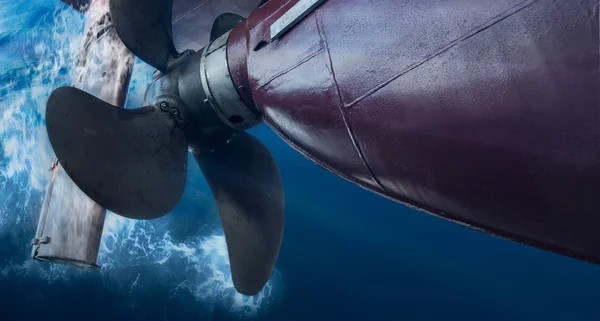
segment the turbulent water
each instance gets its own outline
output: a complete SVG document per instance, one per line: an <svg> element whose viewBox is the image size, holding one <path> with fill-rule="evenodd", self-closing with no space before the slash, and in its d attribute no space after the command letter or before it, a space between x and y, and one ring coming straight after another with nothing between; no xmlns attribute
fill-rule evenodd
<svg viewBox="0 0 600 321"><path fill-rule="evenodd" d="M281 171L286 197L286 224L282 248L274 274L264 291L254 297L240 296L233 289L222 231L212 195L194 159L189 157L186 187L181 201L169 216L150 221L133 221L108 213L98 263L103 267L101 271L89 271L34 261L29 257L45 189L50 177L49 166L55 159L46 135L43 109L53 88L71 84L84 26L83 17L56 0L0 0L0 321L35 320L87 320L169 321L252 319L274 321L366 320L549 321L600 321L600 270L598 266L493 237L410 209L364 190L318 167L294 151L264 125L252 131L272 152ZM139 107L152 70L146 65L136 61L127 108Z"/></svg>
<svg viewBox="0 0 600 321"><path fill-rule="evenodd" d="M229 268L226 246L209 190L197 170L191 170L182 202L168 217L148 222L128 220L111 213L107 215L98 263L104 268L99 272L82 271L72 268L29 260L30 241L34 234L45 189L50 179L49 166L55 159L47 137L44 121L45 102L54 88L71 84L76 57L81 41L84 24L83 16L56 0L36 0L24 1L0 0L0 83L0 241L0 259L0 278L6 281L61 285L100 279L104 287L122 295L155 291L158 283L167 301L183 293L192 295L200 311L211 311L220 307L238 316L254 316L274 302L275 293L281 289L281 279L277 271L263 291L255 297L245 297L234 291ZM139 106L153 69L138 61L135 66L127 108Z"/></svg>

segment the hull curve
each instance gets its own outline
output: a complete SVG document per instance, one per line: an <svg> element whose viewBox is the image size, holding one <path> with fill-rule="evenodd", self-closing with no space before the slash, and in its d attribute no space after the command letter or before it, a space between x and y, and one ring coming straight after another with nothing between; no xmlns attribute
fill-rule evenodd
<svg viewBox="0 0 600 321"><path fill-rule="evenodd" d="M387 0L374 2L327 0L281 38L271 41L268 28L297 2L270 0L231 33L228 46L230 70L241 96L255 105L275 132L301 153L332 172L377 193L433 214L491 234L580 259L600 264L600 143L598 1L541 0L461 1L443 3L439 1Z"/></svg>

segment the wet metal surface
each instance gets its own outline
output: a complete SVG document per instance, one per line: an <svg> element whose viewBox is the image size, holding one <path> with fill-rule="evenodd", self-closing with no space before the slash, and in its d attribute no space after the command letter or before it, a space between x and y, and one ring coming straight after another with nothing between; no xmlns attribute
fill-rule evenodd
<svg viewBox="0 0 600 321"><path fill-rule="evenodd" d="M115 0L109 0L110 13L114 27L125 46L138 58L164 73L173 68L179 55L174 46L172 38L172 0L131 0L127 1Z"/></svg>
<svg viewBox="0 0 600 321"><path fill-rule="evenodd" d="M32 258L73 265L80 267L98 268L96 263L105 217L105 210L89 198L73 183L60 164L55 164L51 181L47 190L41 212L35 239L40 240L45 239L49 242L39 242L32 248ZM96 0L86 14L87 23L84 40L77 65L74 86L85 90L97 97L117 106L124 104L133 65L133 57L120 41L112 29L108 28L110 21L106 16L108 9L108 1Z"/></svg>
<svg viewBox="0 0 600 321"><path fill-rule="evenodd" d="M210 31L214 21L218 16L224 13L232 13L237 14L243 17L247 17L251 12L259 6L261 0L173 0L172 19L173 23L172 30L174 43L177 50L182 52L188 49L199 50L208 44L210 37ZM76 8L87 5L90 0L61 0L64 2Z"/></svg>
<svg viewBox="0 0 600 321"><path fill-rule="evenodd" d="M227 143L217 147L212 151L194 155L210 187L216 202L226 239L231 268L232 279L237 291L247 295L256 295L264 286L270 277L277 260L283 237L285 202L283 186L277 164L268 148L255 137L245 132L237 132Z"/></svg>
<svg viewBox="0 0 600 321"><path fill-rule="evenodd" d="M187 49L199 50L209 43L210 35L210 31L214 21L218 16L224 13L233 13L241 16L246 17L259 5L260 0L174 0L173 13L173 34L175 45L180 52Z"/></svg>
<svg viewBox="0 0 600 321"><path fill-rule="evenodd" d="M234 129L244 130L249 129L262 122L260 116L252 111L244 102L239 95L231 79L228 67L226 50L229 31L209 44L203 52L203 57L201 62L200 71L204 93L206 93L207 99L206 103L210 105L219 117L222 122Z"/></svg>
<svg viewBox="0 0 600 321"><path fill-rule="evenodd" d="M56 155L69 175L84 193L109 210L122 216L135 219L153 219L168 214L178 202L184 190L187 168L187 146L184 133L186 115L185 108L176 98L164 97L158 104L132 109L117 108L80 90L70 87L61 87L53 91L48 101L46 112L46 121L49 138Z"/></svg>
<svg viewBox="0 0 600 321"><path fill-rule="evenodd" d="M375 2L328 0L279 39L270 42L269 27L298 1L272 0L256 11L231 33L229 48L232 76L238 86L250 88L257 106L277 133L303 154L333 172L378 193L444 218L499 236L588 261L600 263L600 200L596 197L600 187L600 144L598 10L597 1L541 0L521 1L517 0L407 1L384 0Z"/></svg>

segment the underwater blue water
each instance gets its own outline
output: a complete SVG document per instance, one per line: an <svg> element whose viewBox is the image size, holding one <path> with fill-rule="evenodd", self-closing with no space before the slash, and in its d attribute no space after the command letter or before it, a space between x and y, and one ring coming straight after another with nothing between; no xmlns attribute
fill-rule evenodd
<svg viewBox="0 0 600 321"><path fill-rule="evenodd" d="M182 201L169 216L148 222L131 221L109 213L104 230L99 261L102 271L87 271L30 260L30 240L34 235L44 191L50 177L49 166L55 159L46 136L43 114L46 100L53 88L71 84L73 68L83 32L83 18L57 0L0 1L0 184L0 320L225 320L247 319L272 320L520 320L600 321L600 267L493 237L415 211L366 191L327 172L297 154L264 125L252 130L272 151L280 167L286 193L286 231L276 270L267 287L257 297L243 297L233 290L223 235L212 196L195 162L190 159L188 180ZM153 69L137 61L127 106L136 108L140 103Z"/></svg>

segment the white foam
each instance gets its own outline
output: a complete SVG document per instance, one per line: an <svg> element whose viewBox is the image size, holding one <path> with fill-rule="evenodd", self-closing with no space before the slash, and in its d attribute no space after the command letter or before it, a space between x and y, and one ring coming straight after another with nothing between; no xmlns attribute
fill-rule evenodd
<svg viewBox="0 0 600 321"><path fill-rule="evenodd" d="M14 233L14 228L25 229L33 234L39 211L40 202L50 176L49 166L55 158L48 140L44 120L45 104L53 88L70 84L82 36L84 21L82 16L58 1L52 0L31 0L27 2L0 0L4 12L0 14L0 35L18 35L24 46L31 48L23 57L10 56L11 52L0 52L0 68L6 68L6 62L19 67L16 77L7 82L0 78L0 92L7 92L0 100L0 234ZM279 287L280 277L277 271L261 293L254 297L245 297L235 291L232 283L225 241L222 230L177 241L155 221L132 221L108 212L105 224L99 259L103 268L100 273L107 283L120 282L118 278L127 277L128 290L134 295L136 290L153 281L143 273L138 271L132 275L121 271L145 265L153 276L168 274L170 280L175 280L170 292L172 297L180 291L189 291L202 305L212 309L217 305L226 306L232 313L251 316L268 306L275 298L275 290ZM58 265L31 261L24 255L17 255L18 259L12 258L0 268L0 278L34 278L51 282L69 282L88 273L99 273L72 269ZM136 107L141 104L145 88L150 80L152 68L137 62L131 84L131 93L128 99L128 108ZM54 17L54 26L48 27L43 25L27 26L31 21L44 18L36 16L42 6ZM20 77L29 81L25 88L18 89L18 81ZM37 202L31 202L33 196Z"/></svg>
<svg viewBox="0 0 600 321"><path fill-rule="evenodd" d="M99 262L103 267L104 273L109 273L141 264L154 265L158 268L164 266L165 270L170 270L171 265L184 265L184 269L169 274L183 273L183 276L170 275L170 277L181 281L172 288L171 292L173 297L177 292L184 290L193 294L197 300L208 306L212 309L218 304L226 305L233 314L252 316L271 303L275 301L274 289L280 287L281 277L275 270L273 277L259 294L253 297L244 296L236 292L232 281L225 239L220 230L208 236L196 236L181 242L176 242L168 231L160 233L151 222L130 220L109 212L105 225ZM137 280L132 284L132 288L143 283L138 275Z"/></svg>

